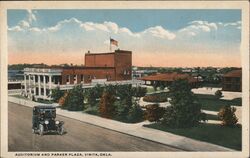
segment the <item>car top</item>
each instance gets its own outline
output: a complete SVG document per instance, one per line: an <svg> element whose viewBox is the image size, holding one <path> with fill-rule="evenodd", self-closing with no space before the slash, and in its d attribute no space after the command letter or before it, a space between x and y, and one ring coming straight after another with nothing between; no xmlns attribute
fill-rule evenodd
<svg viewBox="0 0 250 158"><path fill-rule="evenodd" d="M47 105L36 105L38 106L34 106L33 108L40 109L55 109L57 107L50 105L51 106Z"/></svg>

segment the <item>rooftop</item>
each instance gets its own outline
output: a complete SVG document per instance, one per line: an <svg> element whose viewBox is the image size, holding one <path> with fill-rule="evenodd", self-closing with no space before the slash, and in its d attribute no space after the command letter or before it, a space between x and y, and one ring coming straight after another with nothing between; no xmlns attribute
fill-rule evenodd
<svg viewBox="0 0 250 158"><path fill-rule="evenodd" d="M123 50L118 49L118 50L113 51L115 52L101 53L93 53L89 52L84 55L104 55L108 54L121 53L131 53L129 54L133 53L131 51Z"/></svg>
<svg viewBox="0 0 250 158"><path fill-rule="evenodd" d="M239 70L234 70L227 73L222 76L224 77L242 77L242 70L241 69Z"/></svg>
<svg viewBox="0 0 250 158"><path fill-rule="evenodd" d="M140 80L151 81L173 81L179 79L188 79L189 82L197 82L197 80L189 75L187 74L182 74L175 72L171 73L166 73L158 74L147 76L140 78Z"/></svg>

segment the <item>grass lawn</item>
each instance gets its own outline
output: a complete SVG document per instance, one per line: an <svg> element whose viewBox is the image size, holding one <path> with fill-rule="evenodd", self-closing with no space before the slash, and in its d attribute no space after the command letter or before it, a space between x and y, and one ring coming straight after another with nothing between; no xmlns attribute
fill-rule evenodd
<svg viewBox="0 0 250 158"><path fill-rule="evenodd" d="M242 148L241 146L242 142L241 140L242 136L242 132L241 127L237 127L233 128L229 127L225 127L215 124L211 124L201 123L199 126L190 128L180 128L176 129L167 127L164 126L159 123L153 123L155 124L145 125L143 126L147 127L152 128L172 133L174 134L183 136L194 139L211 143L215 144L229 148L237 150L241 150Z"/></svg>
<svg viewBox="0 0 250 158"><path fill-rule="evenodd" d="M152 87L147 87L147 93L150 93L155 92L154 88Z"/></svg>
<svg viewBox="0 0 250 158"><path fill-rule="evenodd" d="M86 108L83 112L93 115L95 115L99 116L99 106L98 105L90 106L86 104L85 105Z"/></svg>
<svg viewBox="0 0 250 158"><path fill-rule="evenodd" d="M218 111L224 106L234 105L235 106L241 106L242 104L242 100L241 98L237 98L232 100L228 100L220 99L217 98L213 95L197 94L195 94L196 98L197 96L198 102L202 104L202 108L203 110Z"/></svg>

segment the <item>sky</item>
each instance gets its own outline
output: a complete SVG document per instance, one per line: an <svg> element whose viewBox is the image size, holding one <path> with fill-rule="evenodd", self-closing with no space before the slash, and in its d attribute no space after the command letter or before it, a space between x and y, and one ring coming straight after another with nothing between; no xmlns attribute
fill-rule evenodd
<svg viewBox="0 0 250 158"><path fill-rule="evenodd" d="M45 63L50 65L54 64L71 63L80 65L84 63L84 55L88 50L93 53L98 52L109 52L110 45L109 40L110 37L118 41L118 47L112 45L112 50L117 49L129 50L133 52L133 65L138 66L186 67L194 67L198 66L202 67L209 66L221 67L232 66L241 67L240 49L241 39L241 10L210 10L182 10L165 9L149 10L140 9L130 10L126 9L122 10L109 9L89 10L47 10L7 10L8 22L8 46L9 64L26 63Z"/></svg>

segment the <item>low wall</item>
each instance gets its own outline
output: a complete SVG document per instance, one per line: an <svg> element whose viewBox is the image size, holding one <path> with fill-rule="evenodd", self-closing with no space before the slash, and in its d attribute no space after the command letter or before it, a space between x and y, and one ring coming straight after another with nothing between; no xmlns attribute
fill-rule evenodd
<svg viewBox="0 0 250 158"><path fill-rule="evenodd" d="M49 105L58 106L58 104L57 103L49 104L45 104L37 102L32 101L27 99L28 100L24 99L18 98L10 96L8 96L8 101L11 102L22 105L30 107L33 107L37 105Z"/></svg>

